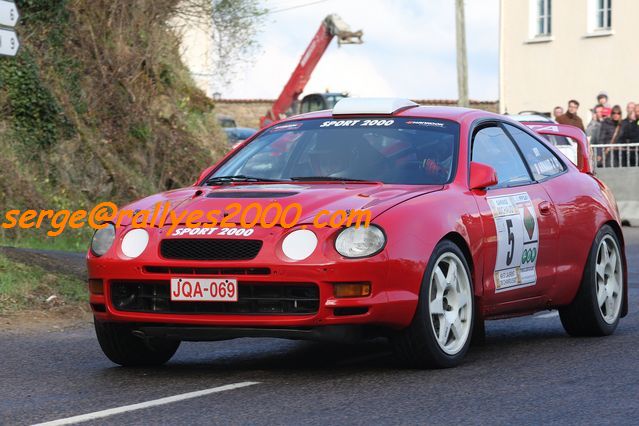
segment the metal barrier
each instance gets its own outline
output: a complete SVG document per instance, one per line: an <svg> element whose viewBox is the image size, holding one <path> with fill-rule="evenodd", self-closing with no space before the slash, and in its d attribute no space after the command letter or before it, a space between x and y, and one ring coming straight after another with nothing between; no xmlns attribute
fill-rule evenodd
<svg viewBox="0 0 639 426"><path fill-rule="evenodd" d="M614 193L622 220L627 224L633 226L639 226L639 143L631 143L629 144L619 144L591 145L592 155L592 169L598 178L607 184Z"/></svg>
<svg viewBox="0 0 639 426"><path fill-rule="evenodd" d="M639 167L639 143L629 143L625 144L609 144L591 145L592 154L591 156L593 163L593 169L602 168L612 168L635 167Z"/></svg>

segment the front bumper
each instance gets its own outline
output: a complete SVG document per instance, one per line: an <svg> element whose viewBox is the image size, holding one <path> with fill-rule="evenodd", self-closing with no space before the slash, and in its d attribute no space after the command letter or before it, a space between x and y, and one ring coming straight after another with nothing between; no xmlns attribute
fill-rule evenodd
<svg viewBox="0 0 639 426"><path fill-rule="evenodd" d="M389 260L381 253L374 258L357 261L346 261L321 264L258 264L254 261L239 262L197 262L197 268L224 270L266 269L270 273L259 275L223 275L228 277L237 278L239 286L249 283L254 286L265 285L283 285L294 286L300 283L314 283L319 290L319 301L316 313L304 314L253 313L248 314L220 313L191 313L135 312L118 309L113 301L112 289L114 283L125 281L144 284L167 283L174 277L211 277L212 275L186 275L182 272L165 272L170 271L185 271L194 268L193 262L176 262L148 265L141 261L123 261L93 258L89 260L89 278L103 281L103 294L90 294L90 301L95 317L101 321L231 327L313 327L329 325L370 324L394 328L402 328L410 324L417 303L417 295L414 289L419 287L421 276L399 269L399 263ZM371 284L371 295L366 297L338 298L334 297L334 283L366 282ZM149 272L159 270L164 272Z"/></svg>
<svg viewBox="0 0 639 426"><path fill-rule="evenodd" d="M89 279L102 280L103 294L90 293L90 303L97 320L102 321L189 326L267 328L308 328L343 325L370 325L400 329L410 325L416 308L424 265L407 259L403 251L411 249L402 243L395 256L389 247L372 257L360 259L344 259L333 249L336 230L326 229L314 230L320 242L314 253L304 261L292 261L284 257L279 249L283 236L291 230L256 228L251 238L263 240L263 247L254 258L245 260L180 260L164 258L159 247L166 234L162 229L151 232L149 244L144 253L136 259L127 259L122 254L119 245L126 230L120 230L112 249L102 257L96 257L89 253L87 259ZM134 312L120 309L113 303L112 290L114 283L131 282L140 285L147 283L169 283L171 278L214 278L225 277L237 279L241 298L243 285L261 286L278 285L294 286L313 284L318 290L318 300L312 313L290 313L266 312L238 313L236 309L221 313L160 311ZM334 296L334 283L354 283L370 283L371 295L364 297L338 298Z"/></svg>

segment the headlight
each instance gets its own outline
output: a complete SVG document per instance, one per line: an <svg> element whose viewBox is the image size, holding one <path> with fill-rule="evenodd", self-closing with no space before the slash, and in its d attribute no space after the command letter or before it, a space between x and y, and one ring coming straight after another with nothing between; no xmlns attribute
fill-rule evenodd
<svg viewBox="0 0 639 426"><path fill-rule="evenodd" d="M386 240L384 233L379 227L372 225L368 227L349 227L341 231L337 237L335 243L335 248L338 253L345 257L352 258L357 258L370 256L376 254L384 247Z"/></svg>
<svg viewBox="0 0 639 426"><path fill-rule="evenodd" d="M115 226L110 223L105 227L98 230L94 233L91 244L91 249L92 253L96 256L102 256L109 250L112 245L115 238Z"/></svg>
<svg viewBox="0 0 639 426"><path fill-rule="evenodd" d="M315 249L318 241L316 236L312 231L301 229L292 232L285 237L282 243L282 251L287 257L293 260L301 260L305 259L311 255Z"/></svg>
<svg viewBox="0 0 639 426"><path fill-rule="evenodd" d="M124 237L122 241L121 246L122 253L126 256L130 258L135 258L141 255L147 247L149 239L149 233L144 229L138 228L140 229L133 229L127 233Z"/></svg>

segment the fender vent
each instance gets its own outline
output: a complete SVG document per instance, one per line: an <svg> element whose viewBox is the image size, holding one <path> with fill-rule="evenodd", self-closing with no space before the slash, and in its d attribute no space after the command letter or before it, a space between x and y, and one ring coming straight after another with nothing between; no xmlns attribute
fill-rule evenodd
<svg viewBox="0 0 639 426"><path fill-rule="evenodd" d="M291 196L298 194L297 192L291 192L259 191L220 191L210 193L205 197L210 198L283 198Z"/></svg>

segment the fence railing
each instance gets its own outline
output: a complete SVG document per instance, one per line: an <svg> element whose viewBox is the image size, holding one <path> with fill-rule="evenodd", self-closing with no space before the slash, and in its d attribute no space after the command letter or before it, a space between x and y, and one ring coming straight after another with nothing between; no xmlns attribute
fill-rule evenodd
<svg viewBox="0 0 639 426"><path fill-rule="evenodd" d="M639 167L639 143L628 143L626 144L607 144L591 145L591 155L593 168L611 168L634 167Z"/></svg>

